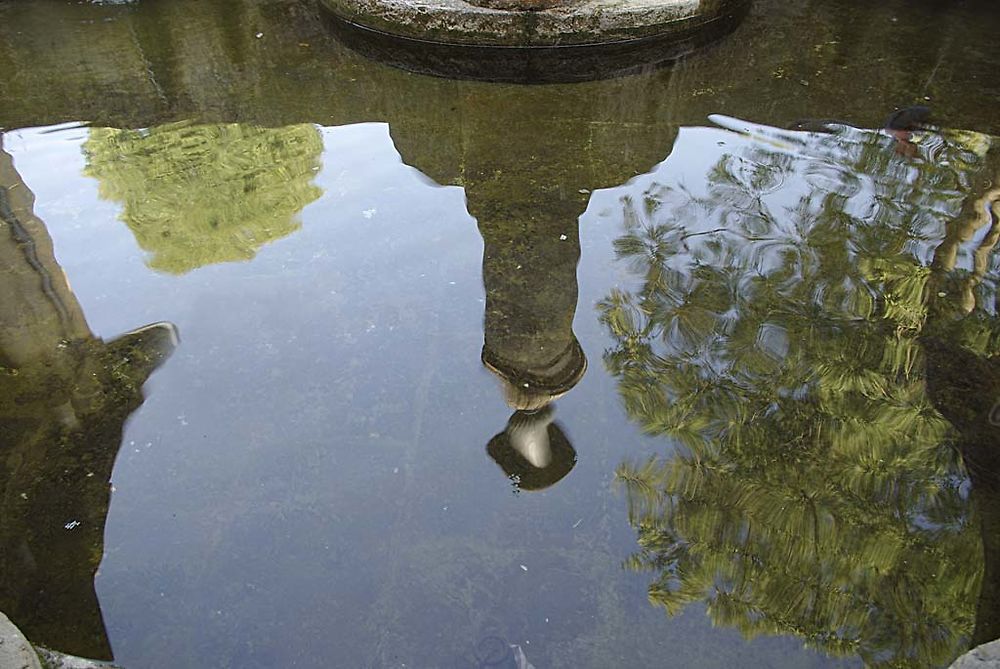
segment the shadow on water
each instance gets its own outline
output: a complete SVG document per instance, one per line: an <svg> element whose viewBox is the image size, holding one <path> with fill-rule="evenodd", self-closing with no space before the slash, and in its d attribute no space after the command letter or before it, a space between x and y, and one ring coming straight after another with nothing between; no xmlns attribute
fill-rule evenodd
<svg viewBox="0 0 1000 669"><path fill-rule="evenodd" d="M618 261L629 270L631 288L612 291L599 306L599 315L614 343L603 358L629 414L647 432L670 440L674 453L618 467L640 548L625 566L653 576L649 600L674 615L695 602L705 602L714 623L738 628L746 637L789 633L834 656L858 655L870 666L943 666L970 645L1000 637L998 602L996 403L1000 397L1000 327L996 299L1000 266L993 252L998 235L1000 161L995 138L972 132L930 129L901 133L831 125L822 133L791 132L715 116L724 129L684 128L668 161L624 198L623 234L615 242ZM690 159L700 151L704 182L693 182Z"/></svg>
<svg viewBox="0 0 1000 669"><path fill-rule="evenodd" d="M108 511L112 468L121 445L123 424L143 401L142 386L150 374L170 355L178 342L176 329L169 322L150 325L105 342L91 334L81 309L53 255L52 244L44 223L33 214L33 197L3 148L0 134L0 219L5 229L0 244L4 289L0 303L0 493L4 503L0 524L0 607L34 643L75 655L104 660L113 658L93 582L102 557L104 527Z"/></svg>

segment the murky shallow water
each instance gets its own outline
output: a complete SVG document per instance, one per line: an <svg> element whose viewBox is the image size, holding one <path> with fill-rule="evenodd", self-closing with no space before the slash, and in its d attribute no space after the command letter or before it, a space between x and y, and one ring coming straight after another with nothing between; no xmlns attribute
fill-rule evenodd
<svg viewBox="0 0 1000 669"><path fill-rule="evenodd" d="M998 163L996 9L968 2L943 9L900 2L866 10L817 1L786 8L762 1L734 36L671 69L590 84L524 87L431 79L372 63L339 46L310 6L249 0L116 6L0 2L0 111L4 281L0 309L3 511L0 606L36 643L133 667L493 667L511 643L536 667L944 666L972 642L1000 637L994 397L1000 397L995 257ZM896 105L930 103L940 129L895 134L875 129ZM844 120L829 133L777 130L801 118ZM173 324L126 334L154 321Z"/></svg>

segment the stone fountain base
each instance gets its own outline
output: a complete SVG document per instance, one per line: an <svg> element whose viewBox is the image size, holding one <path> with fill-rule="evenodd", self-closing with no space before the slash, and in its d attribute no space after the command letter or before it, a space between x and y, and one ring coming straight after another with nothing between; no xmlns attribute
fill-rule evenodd
<svg viewBox="0 0 1000 669"><path fill-rule="evenodd" d="M334 18L333 27L348 44L369 56L403 68L441 76L532 83L585 80L626 74L635 70L674 60L733 29L746 12L751 0L471 0L319 0Z"/></svg>
<svg viewBox="0 0 1000 669"><path fill-rule="evenodd" d="M577 45L599 45L657 37L687 37L694 31L706 29L731 15L737 6L745 4L745 0L476 0L468 3L464 0L321 0L322 4L340 19L373 31L409 39L457 45L505 47L553 47Z"/></svg>

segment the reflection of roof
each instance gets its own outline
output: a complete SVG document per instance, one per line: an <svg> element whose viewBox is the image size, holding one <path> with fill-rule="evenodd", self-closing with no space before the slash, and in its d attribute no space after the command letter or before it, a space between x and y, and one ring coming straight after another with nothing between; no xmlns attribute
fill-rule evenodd
<svg viewBox="0 0 1000 669"><path fill-rule="evenodd" d="M496 354L485 346L482 350L481 359L484 365L504 382L505 399L510 407L517 410L530 410L540 408L572 389L585 374L587 367L587 358L574 335L570 344L546 366L529 369L516 367Z"/></svg>

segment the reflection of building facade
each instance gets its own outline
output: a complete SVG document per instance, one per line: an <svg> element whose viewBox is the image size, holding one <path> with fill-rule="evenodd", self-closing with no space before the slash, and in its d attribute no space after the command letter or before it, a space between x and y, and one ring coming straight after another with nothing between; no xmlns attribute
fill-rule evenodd
<svg viewBox="0 0 1000 669"><path fill-rule="evenodd" d="M520 490L538 490L555 484L573 470L577 454L555 417L552 402L573 389L587 369L587 360L572 328L578 299L577 268L580 256L578 217L585 211L589 195L573 183L587 177L577 174L564 175L551 160L558 160L558 147L567 150L561 139L531 125L512 121L513 131L496 137L485 131L481 139L465 147L463 180L470 214L475 217L484 243L482 271L486 299L482 363L499 379L505 401L514 412L503 431L492 438L486 448L489 455Z"/></svg>
<svg viewBox="0 0 1000 669"><path fill-rule="evenodd" d="M164 323L147 326L106 343L93 336L53 254L52 243L43 222L33 215L33 197L0 144L0 259L5 290L0 293L0 490L4 502L0 530L0 607L31 641L63 652L98 659L111 659L111 652L94 586L94 576L102 558L104 526L110 497L109 483L125 420L142 402L142 383L172 351L178 341L174 326Z"/></svg>

